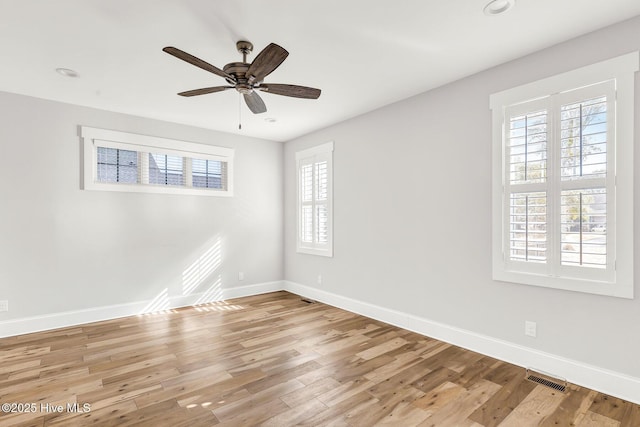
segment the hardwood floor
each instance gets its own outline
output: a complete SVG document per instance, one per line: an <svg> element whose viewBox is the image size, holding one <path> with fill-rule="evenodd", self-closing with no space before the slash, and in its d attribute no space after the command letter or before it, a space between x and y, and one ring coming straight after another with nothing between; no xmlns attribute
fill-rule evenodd
<svg viewBox="0 0 640 427"><path fill-rule="evenodd" d="M279 292L173 311L114 320L0 340L0 404L15 403L12 408L18 412L0 411L0 426L238 426L364 426L381 425L404 426L640 426L640 406L570 384L566 394L526 380L522 368L320 303L307 304L295 295Z"/></svg>

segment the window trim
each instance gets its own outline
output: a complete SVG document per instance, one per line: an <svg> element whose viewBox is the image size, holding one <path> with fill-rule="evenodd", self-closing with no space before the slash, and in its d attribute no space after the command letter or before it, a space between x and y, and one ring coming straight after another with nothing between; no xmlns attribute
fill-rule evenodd
<svg viewBox="0 0 640 427"><path fill-rule="evenodd" d="M334 143L332 141L308 149L296 152L295 156L296 162L296 252L300 253L330 257L333 257L333 157ZM310 243L303 242L301 238L301 212L302 204L300 178L301 164L307 164L306 160L317 156L324 156L328 159L327 170L328 179L327 196L327 221L328 235L326 244ZM312 235L316 235L316 229L314 228ZM312 180L313 184L315 187L315 180Z"/></svg>
<svg viewBox="0 0 640 427"><path fill-rule="evenodd" d="M635 73L639 68L639 54L637 51L500 92L491 95L493 155L492 180L492 270L493 280L625 298L634 298L633 265L633 192L634 92ZM522 104L604 82L615 79L615 135L613 159L608 161L615 172L616 199L611 221L614 226L606 230L613 235L614 275L608 280L555 276L511 269L507 266L504 233L505 212L504 207L506 170L504 161L506 134L506 110Z"/></svg>
<svg viewBox="0 0 640 427"><path fill-rule="evenodd" d="M233 197L233 169L234 149L165 138L97 128L85 126L80 126L80 133L83 143L83 167L81 188L85 190L154 193L215 196L220 197ZM193 158L225 162L227 179L226 189L219 189L196 187L191 186L192 179L189 166L185 166L185 186L163 186L157 185L97 182L97 151L98 147L121 149L147 153L175 155L187 158ZM141 156L140 167L148 167L148 156Z"/></svg>

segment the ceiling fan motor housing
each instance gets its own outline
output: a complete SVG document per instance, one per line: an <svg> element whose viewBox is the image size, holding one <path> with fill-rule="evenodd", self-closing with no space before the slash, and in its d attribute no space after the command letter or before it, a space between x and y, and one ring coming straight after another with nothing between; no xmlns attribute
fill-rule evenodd
<svg viewBox="0 0 640 427"><path fill-rule="evenodd" d="M249 64L241 62L234 62L227 64L223 67L223 71L231 75L236 79L234 81L226 77L227 82L232 85L235 85L235 88L241 93L250 93L252 89L252 85L248 83L248 78L246 77L246 73L249 67Z"/></svg>

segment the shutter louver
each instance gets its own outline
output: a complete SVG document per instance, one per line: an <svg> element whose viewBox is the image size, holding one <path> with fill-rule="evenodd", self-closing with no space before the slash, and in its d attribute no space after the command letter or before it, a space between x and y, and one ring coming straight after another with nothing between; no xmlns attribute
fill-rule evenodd
<svg viewBox="0 0 640 427"><path fill-rule="evenodd" d="M152 185L179 186L185 186L184 167L184 158L179 156L162 154L149 153L148 181L147 182Z"/></svg>
<svg viewBox="0 0 640 427"><path fill-rule="evenodd" d="M547 258L546 256L547 244L547 200L546 193L540 192L535 193L512 193L510 207L510 256L511 260L527 261L534 262L545 262Z"/></svg>
<svg viewBox="0 0 640 427"><path fill-rule="evenodd" d="M586 190L570 190L561 192L561 261L563 265L568 265L601 268L606 268L607 229L606 212L606 189L588 189Z"/></svg>
<svg viewBox="0 0 640 427"><path fill-rule="evenodd" d="M301 167L300 176L301 184L301 198L302 202L311 202L313 198L313 166L310 164L306 164Z"/></svg>
<svg viewBox="0 0 640 427"><path fill-rule="evenodd" d="M300 169L300 192L301 204L300 227L300 238L302 242L309 243L313 243L313 225L314 221L313 216L313 164L303 164Z"/></svg>
<svg viewBox="0 0 640 427"><path fill-rule="evenodd" d="M311 205L306 205L302 206L301 215L301 240L306 243L313 243L313 209Z"/></svg>
<svg viewBox="0 0 640 427"><path fill-rule="evenodd" d="M561 175L563 180L602 177L606 177L607 151L607 112L606 97L600 97L580 102L561 106Z"/></svg>
<svg viewBox="0 0 640 427"><path fill-rule="evenodd" d="M509 139L509 158L510 184L541 182L545 182L547 174L546 168L547 152L547 112L544 110L511 118L510 122Z"/></svg>
<svg viewBox="0 0 640 427"><path fill-rule="evenodd" d="M548 238L547 221L548 202L546 190L547 182L547 157L548 113L546 109L511 116L509 126L507 137L508 161L508 180L507 185L509 197L509 232L508 243L510 260L538 263L547 263Z"/></svg>
<svg viewBox="0 0 640 427"><path fill-rule="evenodd" d="M315 242L322 244L326 244L328 241L328 208L327 204L328 186L328 168L327 161L321 161L314 164L316 198L315 215L314 219L316 226L316 231Z"/></svg>
<svg viewBox="0 0 640 427"><path fill-rule="evenodd" d="M226 189L226 162L193 158L195 159L191 159L192 171L192 186L198 188Z"/></svg>

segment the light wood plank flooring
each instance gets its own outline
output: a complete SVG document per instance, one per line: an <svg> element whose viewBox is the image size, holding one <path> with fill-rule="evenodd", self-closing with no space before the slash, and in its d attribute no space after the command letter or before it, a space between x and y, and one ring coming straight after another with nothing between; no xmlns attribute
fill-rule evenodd
<svg viewBox="0 0 640 427"><path fill-rule="evenodd" d="M564 394L526 380L522 368L320 303L309 304L284 291L173 311L119 319L0 340L0 403L17 403L11 408L22 412L0 412L0 426L248 426L369 426L376 425L407 426L640 426L640 406L573 385Z"/></svg>

